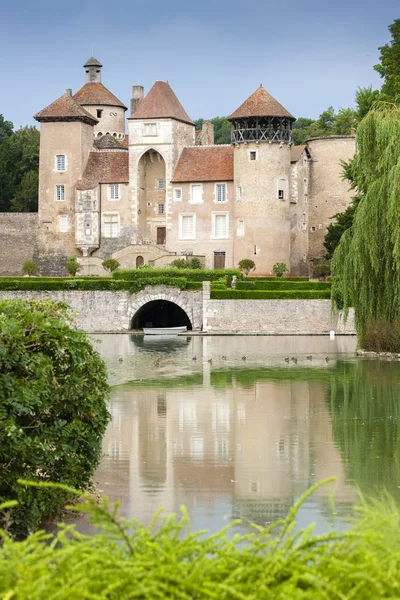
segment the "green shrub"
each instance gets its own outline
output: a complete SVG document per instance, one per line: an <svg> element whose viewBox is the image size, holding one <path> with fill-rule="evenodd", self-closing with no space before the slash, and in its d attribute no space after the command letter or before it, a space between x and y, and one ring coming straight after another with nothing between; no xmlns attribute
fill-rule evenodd
<svg viewBox="0 0 400 600"><path fill-rule="evenodd" d="M150 270L154 269L154 266L150 264L141 264L143 265L139 265L136 270Z"/></svg>
<svg viewBox="0 0 400 600"><path fill-rule="evenodd" d="M173 260L170 265L173 268L180 269L184 269L189 268L187 259L185 258L180 258Z"/></svg>
<svg viewBox="0 0 400 600"><path fill-rule="evenodd" d="M229 280L235 274L240 280L242 277L239 271L234 269L207 270L193 269L153 269L151 276L154 277L183 277L190 281L215 281L223 277L228 278L227 285L230 285ZM113 273L113 278L119 280L131 281L148 276L141 270L138 269L134 270L118 270Z"/></svg>
<svg viewBox="0 0 400 600"><path fill-rule="evenodd" d="M363 349L370 351L400 353L400 321L390 322L386 321L383 319L379 319L368 323L366 326L365 331L359 341L359 346Z"/></svg>
<svg viewBox="0 0 400 600"><path fill-rule="evenodd" d="M39 270L38 263L32 260L29 260L24 262L23 266L22 271L24 275L33 276L39 275L38 274Z"/></svg>
<svg viewBox="0 0 400 600"><path fill-rule="evenodd" d="M67 271L71 276L75 276L78 271L79 271L80 267L76 257L68 257L66 263L66 267Z"/></svg>
<svg viewBox="0 0 400 600"><path fill-rule="evenodd" d="M256 281L277 281L277 279L274 275L274 277L270 276L265 276L267 277L252 277L248 280L253 282ZM300 282L303 281L309 281L309 277L285 277L284 280L285 282L290 281Z"/></svg>
<svg viewBox="0 0 400 600"><path fill-rule="evenodd" d="M245 290L296 290L300 289L307 290L330 290L331 286L330 282L301 281L299 282L285 279L279 280L275 278L269 281L255 281L249 280L237 282L236 289Z"/></svg>
<svg viewBox="0 0 400 600"><path fill-rule="evenodd" d="M120 265L119 261L113 258L105 259L102 263L103 268L112 274Z"/></svg>
<svg viewBox="0 0 400 600"><path fill-rule="evenodd" d="M9 291L55 291L59 290L100 291L117 291L122 290L134 293L138 292L143 289L146 285L166 285L186 289L187 283L186 278L175 277L168 277L164 270L164 277L153 277L150 270L141 277L135 280L129 281L103 277L94 277L90 278L86 277L66 278L34 278L36 279L24 278L15 279L7 278L0 278L0 290ZM197 282L201 285L192 289L201 289L203 282Z"/></svg>
<svg viewBox="0 0 400 600"><path fill-rule="evenodd" d="M92 347L86 334L70 327L68 309L61 303L14 300L0 300L1 341L0 346L0 372L2 383L0 390L0 501L19 500L19 506L11 511L11 532L19 538L38 528L42 517L57 514L68 495L60 490L26 488L16 483L19 478L40 481L60 482L81 489L87 488L101 454L101 443L109 418L106 406L108 392L107 375L104 363ZM0 517L0 525L4 525L4 513Z"/></svg>
<svg viewBox="0 0 400 600"><path fill-rule="evenodd" d="M330 299L330 290L232 290L226 289L228 290L219 290L211 291L211 299L281 299Z"/></svg>
<svg viewBox="0 0 400 600"><path fill-rule="evenodd" d="M281 277L287 272L288 272L287 264L280 262L273 264L273 272L276 276L277 277Z"/></svg>
<svg viewBox="0 0 400 600"><path fill-rule="evenodd" d="M322 278L324 279L331 275L331 270L330 261L327 259L320 258L322 259L315 259L311 262L313 262L313 268L314 276L318 278Z"/></svg>
<svg viewBox="0 0 400 600"><path fill-rule="evenodd" d="M255 270L256 266L253 260L249 259L242 259L239 263L239 269L246 277L248 276L250 272Z"/></svg>
<svg viewBox="0 0 400 600"><path fill-rule="evenodd" d="M182 517L168 516L160 522L155 517L149 527L118 517L116 510L104 499L96 505L94 499L74 508L89 514L89 521L99 530L96 535L85 535L61 528L56 536L36 534L20 544L6 536L0 549L0 597L4 600L52 600L91 599L101 600L206 599L231 600L235 599L268 600L372 600L395 599L399 597L400 563L398 559L400 546L398 527L400 516L394 501L387 500L379 505L369 505L365 502L352 514L351 529L343 532L332 531L316 534L312 525L302 528L298 512L318 486L314 486L298 500L285 519L262 526L254 526L251 533L245 534L233 527L241 522L235 522L212 536L192 532L186 511L182 509Z"/></svg>
<svg viewBox="0 0 400 600"><path fill-rule="evenodd" d="M188 261L188 268L195 270L198 269L202 269L202 265L200 259L196 257L194 257Z"/></svg>
<svg viewBox="0 0 400 600"><path fill-rule="evenodd" d="M203 285L203 284L200 280L199 282L195 281L188 281L187 280L185 289L189 291L194 291L201 290Z"/></svg>

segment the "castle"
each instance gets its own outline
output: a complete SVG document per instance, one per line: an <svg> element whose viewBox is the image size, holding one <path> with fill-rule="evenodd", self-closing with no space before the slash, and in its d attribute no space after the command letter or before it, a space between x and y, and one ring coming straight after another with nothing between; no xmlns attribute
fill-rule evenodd
<svg viewBox="0 0 400 600"><path fill-rule="evenodd" d="M180 256L198 256L207 269L235 267L242 258L254 259L257 274L269 274L275 262L285 262L293 275L308 275L310 259L323 255L323 240L331 217L348 206L352 194L342 179L340 161L350 159L354 155L355 141L353 135L311 139L306 146L292 146L292 125L296 119L261 86L231 114L231 145L215 145L212 124L205 121L200 133L167 82L157 81L145 97L143 86L133 86L127 136L125 114L128 108L101 83L102 65L93 57L85 63L86 84L74 94L70 90L34 116L41 126L39 185L39 209L34 252L44 274L64 274L66 256L79 256L83 274L106 274L101 265L104 258L115 257L123 268L134 268L147 263L161 268Z"/></svg>

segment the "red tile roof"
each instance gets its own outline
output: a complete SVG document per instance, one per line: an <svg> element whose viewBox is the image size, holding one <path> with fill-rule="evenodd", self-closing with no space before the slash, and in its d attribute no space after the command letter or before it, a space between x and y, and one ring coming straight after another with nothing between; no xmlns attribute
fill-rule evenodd
<svg viewBox="0 0 400 600"><path fill-rule="evenodd" d="M168 82L156 81L145 98L140 103L132 119L170 118L193 124L193 122L187 114L170 86Z"/></svg>
<svg viewBox="0 0 400 600"><path fill-rule="evenodd" d="M234 179L233 174L233 146L215 146L206 146L188 147L184 148L177 165L172 181L175 182L217 181L231 181Z"/></svg>
<svg viewBox="0 0 400 600"><path fill-rule="evenodd" d="M129 183L129 153L126 151L102 151L98 152L90 152L88 160L82 179L77 182L76 187L79 190L92 189L100 183Z"/></svg>
<svg viewBox="0 0 400 600"><path fill-rule="evenodd" d="M123 107L127 111L127 107L115 96L101 83L86 83L79 91L74 94L74 99L80 104L84 106L87 105L103 105Z"/></svg>
<svg viewBox="0 0 400 600"><path fill-rule="evenodd" d="M298 146L293 146L291 149L291 162L297 162L306 148L305 145L300 145Z"/></svg>
<svg viewBox="0 0 400 600"><path fill-rule="evenodd" d="M81 121L93 125L97 124L98 120L81 106L72 96L70 90L67 90L65 94L49 105L34 115L35 119L40 122L65 121Z"/></svg>
<svg viewBox="0 0 400 600"><path fill-rule="evenodd" d="M235 111L227 118L232 119L251 117L261 117L265 116L274 117L288 117L294 120L294 118L281 104L266 91L261 84L260 87Z"/></svg>

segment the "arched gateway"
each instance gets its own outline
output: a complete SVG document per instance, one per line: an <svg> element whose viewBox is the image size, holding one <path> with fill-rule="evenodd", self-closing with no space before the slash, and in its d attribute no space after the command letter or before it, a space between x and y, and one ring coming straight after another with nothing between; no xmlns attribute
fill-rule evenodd
<svg viewBox="0 0 400 600"><path fill-rule="evenodd" d="M200 330L202 326L202 291L187 291L167 286L148 286L138 293L131 296L131 300L128 300L126 304L120 306L120 310L124 312L123 324L123 328L127 330L134 329L141 329L146 326L161 327L186 325L188 329Z"/></svg>

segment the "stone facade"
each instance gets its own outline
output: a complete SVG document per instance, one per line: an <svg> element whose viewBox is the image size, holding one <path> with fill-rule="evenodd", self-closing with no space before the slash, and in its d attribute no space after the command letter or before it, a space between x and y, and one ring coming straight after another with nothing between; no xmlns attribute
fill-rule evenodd
<svg viewBox="0 0 400 600"><path fill-rule="evenodd" d="M129 331L132 327L133 318L140 308L150 302L160 300L170 302L180 307L186 314L194 330L202 330L206 333L229 333L267 335L328 335L332 329L338 334L355 334L353 311L351 310L347 322L343 323L343 316L339 314L332 318L330 300L210 300L210 282L204 282L202 291L184 291L166 286L156 286L148 287L136 294L120 291L75 291L41 292L0 292L0 298L20 298L26 300L32 298L39 300L50 299L67 303L73 311L76 325L88 332L116 333Z"/></svg>
<svg viewBox="0 0 400 600"><path fill-rule="evenodd" d="M38 231L38 217L37 213L1 213L0 224L0 276L22 275L22 271L23 263L28 260L32 260L36 258L36 246Z"/></svg>
<svg viewBox="0 0 400 600"><path fill-rule="evenodd" d="M199 256L205 268L235 267L244 258L255 260L257 275L269 275L275 262L284 262L292 275L308 275L311 259L323 254L323 239L332 216L348 207L352 194L342 177L341 161L351 159L355 149L354 136L341 136L311 139L306 147L292 147L291 130L294 117L261 86L229 117L232 124L232 145L214 146L212 123L204 122L202 131L196 134L194 125L167 82L157 81L145 97L142 86L133 86L127 137L125 131L125 105L101 83L101 63L92 57L85 65L86 84L73 95L70 90L34 116L41 124L38 231L35 252L43 275L65 275L65 258L75 255L81 260L83 274L102 273L101 259L123 257L124 268L134 268L144 263L167 265L174 256L187 255Z"/></svg>

